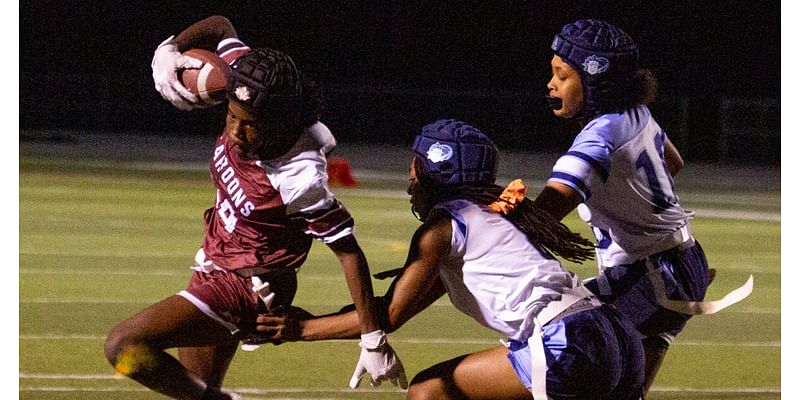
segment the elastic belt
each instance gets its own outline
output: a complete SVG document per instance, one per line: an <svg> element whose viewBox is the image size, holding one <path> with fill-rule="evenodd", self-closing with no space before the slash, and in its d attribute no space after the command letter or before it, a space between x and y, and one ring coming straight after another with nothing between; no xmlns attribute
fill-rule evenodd
<svg viewBox="0 0 800 400"><path fill-rule="evenodd" d="M246 279L254 277L258 277L264 280L269 280L281 277L289 274L293 275L297 274L295 269L268 269L260 267L253 267L249 268L238 269L231 271L239 276Z"/></svg>
<svg viewBox="0 0 800 400"><path fill-rule="evenodd" d="M550 302L536 317L533 331L528 340L531 353L531 392L534 400L547 400L546 381L547 366L542 335L541 327L552 321L557 320L584 310L595 308L602 304L588 289L581 285L563 293L560 300Z"/></svg>
<svg viewBox="0 0 800 400"><path fill-rule="evenodd" d="M688 223L668 236L663 238L658 242L649 248L647 256L650 256L669 251L680 251L685 250L695 245L695 241L693 237Z"/></svg>
<svg viewBox="0 0 800 400"><path fill-rule="evenodd" d="M574 288L569 291L561 294L561 300L555 301L551 301L544 309L540 311L535 320L541 327L552 321L572 314L579 311L564 314L574 306L578 306L578 303L584 300L588 302L595 307L601 304L591 291L582 285Z"/></svg>
<svg viewBox="0 0 800 400"><path fill-rule="evenodd" d="M738 302L749 296L752 292L753 288L753 277L751 274L743 285L727 293L723 298L713 301L696 301L674 300L667 298L665 286L661 272L661 266L652 262L651 258L647 258L646 265L648 271L647 275L653 288L653 293L659 305L669 310L688 315L704 315L713 314Z"/></svg>
<svg viewBox="0 0 800 400"><path fill-rule="evenodd" d="M200 248L195 255L195 265L193 269L204 272L209 273L215 270L221 270L227 272L232 272L242 278L247 279L254 277L258 277L263 280L269 280L278 278L289 274L293 275L297 273L297 269L269 269L261 267L255 267L235 269L226 269L216 264L212 261L206 258L205 254L202 248Z"/></svg>

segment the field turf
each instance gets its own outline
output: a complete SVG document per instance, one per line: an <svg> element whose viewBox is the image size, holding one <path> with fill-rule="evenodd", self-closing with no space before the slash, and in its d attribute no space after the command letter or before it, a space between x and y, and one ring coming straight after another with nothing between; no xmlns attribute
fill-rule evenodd
<svg viewBox="0 0 800 400"><path fill-rule="evenodd" d="M185 287L193 257L203 237L202 213L214 200L214 192L205 171L134 169L120 163L25 157L19 159L19 398L24 399L164 399L130 380L118 378L103 356L103 342L109 328L132 313ZM709 192L701 188L680 189L684 206L700 210L692 228L718 273L707 298L716 299L742 283L753 273L756 288L749 298L716 315L693 318L672 347L652 390L651 399L777 399L781 397L781 321L780 192ZM355 341L329 341L264 347L252 353L238 352L224 384L251 399L403 399L403 392L388 384L375 388L347 389L347 383L360 351ZM357 189L334 188L356 219L358 236L374 272L399 267L405 259L408 241L418 224L411 214L404 182L364 182ZM409 379L426 367L458 355L498 345L499 336L462 316L444 298L389 337L404 363ZM316 314L333 311L350 302L339 264L325 246L315 243L308 261L301 270L296 304ZM594 261L568 266L584 278L595 272ZM574 214L564 222L588 236L588 231ZM374 280L377 295L383 293L389 282Z"/></svg>

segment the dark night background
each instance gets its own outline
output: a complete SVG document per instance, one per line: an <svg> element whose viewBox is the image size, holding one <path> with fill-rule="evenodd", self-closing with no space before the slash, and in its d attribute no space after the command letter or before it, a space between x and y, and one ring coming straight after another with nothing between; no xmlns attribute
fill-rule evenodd
<svg viewBox="0 0 800 400"><path fill-rule="evenodd" d="M694 1L447 1L262 1L258 2L184 1L149 2L119 1L96 2L61 0L20 3L20 140L32 140L34 133L65 131L138 132L175 135L214 135L222 124L220 110L181 112L163 100L153 88L150 63L155 47L169 35L176 34L195 21L214 14L227 15L246 44L278 48L290 54L304 71L326 87L328 106L323 118L341 142L408 144L423 124L444 116L464 119L488 132L502 149L564 151L577 132L575 127L551 116L542 98L549 77L550 43L563 24L585 17L604 18L626 30L639 45L642 66L653 70L660 83L659 100L652 108L656 118L688 160L780 164L780 2Z"/></svg>

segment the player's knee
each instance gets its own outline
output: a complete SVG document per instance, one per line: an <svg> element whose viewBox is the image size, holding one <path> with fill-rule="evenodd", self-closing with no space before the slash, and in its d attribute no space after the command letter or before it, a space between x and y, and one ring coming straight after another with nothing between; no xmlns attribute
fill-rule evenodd
<svg viewBox="0 0 800 400"><path fill-rule="evenodd" d="M109 333L104 344L104 349L105 357L118 373L128 376L140 369L143 364L146 364L148 359L153 359L149 355L151 352L145 344L136 340L134 336L125 330L121 325L116 325Z"/></svg>
<svg viewBox="0 0 800 400"><path fill-rule="evenodd" d="M414 383L412 382L409 387L406 398L408 400L427 400L431 399L442 398L440 396L436 396L431 386L428 382L420 383Z"/></svg>
<svg viewBox="0 0 800 400"><path fill-rule="evenodd" d="M111 329L111 330L106 337L104 344L104 351L106 359L113 365L115 363L123 345L124 340L124 336L121 331L118 325Z"/></svg>
<svg viewBox="0 0 800 400"><path fill-rule="evenodd" d="M450 398L464 398L465 396L455 385L450 379L439 377L431 377L425 374L427 370L422 372L413 378L409 386L406 398L410 400L424 400Z"/></svg>

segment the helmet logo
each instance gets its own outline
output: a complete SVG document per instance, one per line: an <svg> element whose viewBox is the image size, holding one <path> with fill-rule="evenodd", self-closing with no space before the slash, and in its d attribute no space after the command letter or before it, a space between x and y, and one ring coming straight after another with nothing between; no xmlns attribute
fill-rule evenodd
<svg viewBox="0 0 800 400"><path fill-rule="evenodd" d="M436 163L448 160L453 156L453 150L450 146L441 144L437 142L430 146L427 152L427 158L434 163Z"/></svg>
<svg viewBox="0 0 800 400"><path fill-rule="evenodd" d="M241 101L245 101L250 100L251 96L250 92L246 86L240 86L235 89L235 97Z"/></svg>
<svg viewBox="0 0 800 400"><path fill-rule="evenodd" d="M609 60L607 58L595 55L590 55L585 59L583 63L584 71L590 75L594 75L608 71L609 64Z"/></svg>

